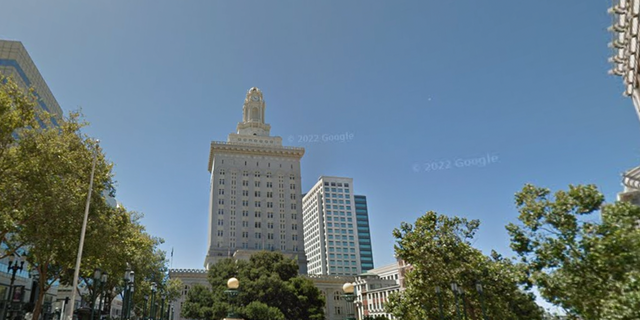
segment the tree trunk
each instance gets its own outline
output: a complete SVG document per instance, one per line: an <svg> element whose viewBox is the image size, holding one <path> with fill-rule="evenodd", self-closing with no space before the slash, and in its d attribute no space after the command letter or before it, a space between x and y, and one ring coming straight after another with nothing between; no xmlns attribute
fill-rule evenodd
<svg viewBox="0 0 640 320"><path fill-rule="evenodd" d="M38 266L37 270L40 276L40 280L38 282L39 292L34 307L32 319L39 320L40 315L42 311L42 307L44 298L46 291L51 287L47 283L48 271L45 265L45 267Z"/></svg>

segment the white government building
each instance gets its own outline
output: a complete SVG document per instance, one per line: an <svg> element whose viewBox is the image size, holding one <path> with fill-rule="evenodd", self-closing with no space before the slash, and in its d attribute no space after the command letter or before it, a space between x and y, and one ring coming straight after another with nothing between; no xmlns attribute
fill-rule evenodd
<svg viewBox="0 0 640 320"><path fill-rule="evenodd" d="M303 242L300 160L304 154L304 148L282 146L282 137L270 136L270 125L265 123L265 111L266 105L261 91L254 87L247 92L243 106L243 121L237 124L237 133L230 133L226 142L212 141L208 168L211 175L208 250L205 260L205 268L224 258L240 254L248 258L252 252L264 250L275 250L297 259L301 274L306 272L306 261Z"/></svg>
<svg viewBox="0 0 640 320"><path fill-rule="evenodd" d="M297 260L300 273L312 280L325 298L325 320L343 320L347 311L346 301L342 298L342 285L349 281L356 285L357 318L362 319L366 315L384 314L383 307L389 294L401 289L401 268L398 264L370 270L373 266L372 260L366 197L353 194L353 180L349 178L323 176L303 199L301 188L300 161L305 152L304 148L283 146L281 137L270 136L270 125L265 123L265 102L262 92L254 87L248 91L244 100L242 122L238 123L236 133L230 133L226 142L212 141L208 167L211 176L208 249L204 263L205 269L172 269L168 276L181 279L184 286L179 299L173 303L175 320L187 320L181 316L182 307L190 289L195 285L209 286L206 268L225 258L248 259L253 253L264 250L278 251ZM305 252L311 256L308 264ZM360 211L355 210L358 203Z"/></svg>

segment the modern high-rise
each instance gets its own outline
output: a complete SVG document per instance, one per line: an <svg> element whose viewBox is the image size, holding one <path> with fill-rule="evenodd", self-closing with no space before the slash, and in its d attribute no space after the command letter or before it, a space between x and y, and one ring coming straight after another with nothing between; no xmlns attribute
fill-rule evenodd
<svg viewBox="0 0 640 320"><path fill-rule="evenodd" d="M357 225L358 242L360 253L360 259L361 269L363 273L374 268L373 261L372 247L371 240L366 196L362 195L354 195L356 215Z"/></svg>
<svg viewBox="0 0 640 320"><path fill-rule="evenodd" d="M38 106L43 110L49 112L52 116L51 120L54 126L58 124L58 120L62 118L63 113L58 103L22 43L18 41L0 40L0 74L12 78L18 85L26 90L33 87L33 94L37 97Z"/></svg>
<svg viewBox="0 0 640 320"><path fill-rule="evenodd" d="M356 275L363 272L363 266L368 270L373 266L370 235L369 231L365 197L358 197L357 202L353 192L353 178L322 176L318 181L303 198L303 213L305 250L308 261L307 267L309 274L334 275ZM360 218L362 222L362 238L360 237L357 207L360 202ZM362 262L363 253L365 254L367 265Z"/></svg>
<svg viewBox="0 0 640 320"><path fill-rule="evenodd" d="M303 241L300 161L305 152L304 148L283 146L281 137L270 136L270 125L265 123L265 101L261 91L254 87L247 92L243 105L242 122L238 123L236 133L230 133L226 142L215 141L211 143L208 169L211 174L208 250L205 260L205 268L226 257L247 258L255 252L263 250L278 251L297 260L301 273L306 273L306 259Z"/></svg>

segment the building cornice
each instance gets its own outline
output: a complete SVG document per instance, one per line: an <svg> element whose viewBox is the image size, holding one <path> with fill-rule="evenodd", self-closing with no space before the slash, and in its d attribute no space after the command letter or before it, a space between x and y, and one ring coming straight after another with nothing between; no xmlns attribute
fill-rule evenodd
<svg viewBox="0 0 640 320"><path fill-rule="evenodd" d="M299 160L305 154L305 149L301 147L288 147L284 146L270 147L266 147L225 142L221 141L211 141L210 155L208 165L208 171L211 172L213 163L214 154L219 153L245 155L264 156L287 157Z"/></svg>

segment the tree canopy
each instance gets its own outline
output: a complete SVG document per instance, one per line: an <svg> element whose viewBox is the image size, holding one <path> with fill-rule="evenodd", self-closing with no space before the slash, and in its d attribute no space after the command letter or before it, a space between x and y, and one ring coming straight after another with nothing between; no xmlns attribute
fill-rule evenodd
<svg viewBox="0 0 640 320"><path fill-rule="evenodd" d="M253 255L249 261L225 259L210 267L208 277L212 289L196 286L189 291L181 316L193 319L220 319L225 317L228 311L232 306L224 292L227 288L227 280L234 277L240 280L239 293L233 305L237 313L247 320L295 320L302 319L319 320L324 319L324 298L311 280L300 277L297 273L298 269L296 261L284 257L281 253L264 251Z"/></svg>
<svg viewBox="0 0 640 320"><path fill-rule="evenodd" d="M400 319L410 320L427 319L439 319L439 298L442 299L443 313L447 318L454 319L456 315L456 299L451 289L451 283L456 283L466 294L458 296L458 309L461 314L466 310L470 319L481 319L483 298L486 315L491 319L542 319L543 310L536 305L533 294L523 291L518 284L522 273L518 265L494 252L488 257L470 244L479 227L480 221L456 217L450 217L432 212L428 212L412 224L403 222L400 227L394 230L393 234L397 241L395 248L396 255L410 265L405 276L406 291L392 295L386 309ZM483 287L482 297L475 287L480 283ZM440 298L436 291L436 287L440 289Z"/></svg>
<svg viewBox="0 0 640 320"><path fill-rule="evenodd" d="M569 316L584 319L638 319L640 315L640 237L640 207L628 203L618 202L605 205L602 193L593 185L569 186L569 191L558 191L552 196L550 190L526 184L522 190L516 194L516 202L519 212L519 224L508 224L507 229L511 238L511 248L520 256L526 271L528 284L537 286L544 299L565 309Z"/></svg>
<svg viewBox="0 0 640 320"><path fill-rule="evenodd" d="M95 140L82 133L82 129L88 125L79 112L73 112L59 120L57 127L50 122L51 116L46 112L37 108L36 99L31 93L17 86L10 78L0 77L0 241L3 249L0 257L17 254L25 257L29 268L39 275L39 292L33 316L38 318L46 291L55 283L70 284L75 264L93 160L96 163L91 200L80 275L92 294L96 289L91 278L94 268L100 268L110 274L109 280L105 287L113 287L121 290L122 275L129 262L136 273L136 282L153 281L161 282L166 272L165 254L156 247L163 241L148 234L140 222L141 214L128 211L122 207L111 207L106 203L105 194L115 195L112 166Z"/></svg>

